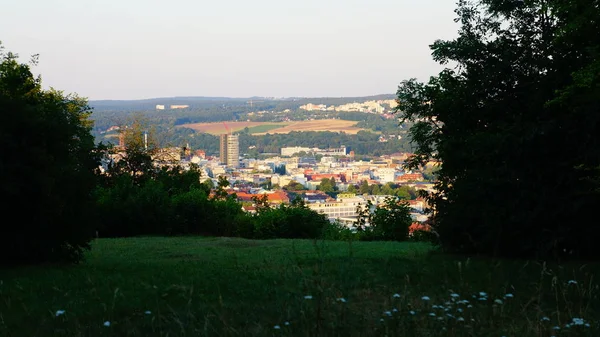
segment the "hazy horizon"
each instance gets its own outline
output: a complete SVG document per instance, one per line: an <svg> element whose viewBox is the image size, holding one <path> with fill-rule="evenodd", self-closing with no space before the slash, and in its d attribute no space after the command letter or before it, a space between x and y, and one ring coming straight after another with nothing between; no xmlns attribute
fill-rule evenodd
<svg viewBox="0 0 600 337"><path fill-rule="evenodd" d="M31 0L11 3L4 8L9 13L0 22L1 40L6 50L19 54L23 63L33 54L40 54L40 63L33 68L34 73L41 74L44 86L77 93L92 100L131 100L170 97L186 97L197 96L242 98L255 96L272 97L354 97L394 93L400 81L414 77L424 81L443 68L432 60L429 45L437 39L455 38L458 26L453 22L455 3L451 1L433 0L411 1L403 0L332 0L328 1L306 0L295 3L285 3L274 0L258 0L251 2L235 0L206 3L188 0L160 1L90 1L60 0L52 1Z"/></svg>

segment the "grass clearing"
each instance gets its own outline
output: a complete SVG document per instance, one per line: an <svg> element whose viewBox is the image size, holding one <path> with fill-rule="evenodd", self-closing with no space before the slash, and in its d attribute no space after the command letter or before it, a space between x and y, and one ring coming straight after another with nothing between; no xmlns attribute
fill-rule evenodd
<svg viewBox="0 0 600 337"><path fill-rule="evenodd" d="M249 133L251 134L266 133L272 130L281 128L283 126L279 124L262 124L264 125L260 125L249 128Z"/></svg>
<svg viewBox="0 0 600 337"><path fill-rule="evenodd" d="M336 119L325 119L321 120L312 120L276 123L270 122L235 122L201 123L185 124L177 126L192 129L203 133L207 133L215 135L223 134L228 132L225 123L233 133L238 132L248 127L251 134L258 135L265 135L266 133L275 134L286 134L295 131L320 131L343 132L350 134L355 134L362 130L367 130L354 126L359 122Z"/></svg>
<svg viewBox="0 0 600 337"><path fill-rule="evenodd" d="M507 336L599 336L600 305L598 284L594 278L600 271L599 264L568 264L560 266L524 261L500 261L443 256L431 252L427 244L383 242L336 242L305 240L268 240L260 241L229 238L187 238L100 239L95 241L85 263L70 267L33 267L0 271L0 336Z"/></svg>

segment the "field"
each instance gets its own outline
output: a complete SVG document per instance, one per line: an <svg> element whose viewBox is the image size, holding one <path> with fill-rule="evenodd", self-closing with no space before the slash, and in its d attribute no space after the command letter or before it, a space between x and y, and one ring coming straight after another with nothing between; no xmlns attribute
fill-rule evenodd
<svg viewBox="0 0 600 337"><path fill-rule="evenodd" d="M231 129L232 132L237 132L247 127L249 128L251 133L257 135L263 135L267 133L275 134L276 133L285 134L294 131L320 131L345 132L351 134L355 134L364 129L354 126L359 122L334 119L326 119L322 120L313 120L289 122L284 123L262 122L226 122L227 126ZM222 122L220 123L203 123L185 124L179 126L193 129L197 131L217 135L228 132Z"/></svg>
<svg viewBox="0 0 600 337"><path fill-rule="evenodd" d="M272 240L258 241L223 238L188 238L100 239L95 241L85 263L71 267L36 267L0 271L0 336L479 336L600 336L598 285L593 277L600 272L599 265L570 264L559 266L522 261L497 261L444 256L432 252L427 244L380 242L337 242L302 240Z"/></svg>

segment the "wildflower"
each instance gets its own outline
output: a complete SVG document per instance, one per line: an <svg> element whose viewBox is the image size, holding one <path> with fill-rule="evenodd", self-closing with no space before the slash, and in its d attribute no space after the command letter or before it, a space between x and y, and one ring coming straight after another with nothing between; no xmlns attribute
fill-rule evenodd
<svg viewBox="0 0 600 337"><path fill-rule="evenodd" d="M412 311L408 312L412 315L415 315L415 311L410 310Z"/></svg>
<svg viewBox="0 0 600 337"><path fill-rule="evenodd" d="M577 283L577 281L573 280L569 280L568 283L568 285L572 285L570 284L576 285Z"/></svg>
<svg viewBox="0 0 600 337"><path fill-rule="evenodd" d="M514 296L512 295L514 294L508 293L503 296L506 298L513 298Z"/></svg>
<svg viewBox="0 0 600 337"><path fill-rule="evenodd" d="M150 315L151 313L151 311L145 311L146 316L147 315Z"/></svg>
<svg viewBox="0 0 600 337"><path fill-rule="evenodd" d="M346 299L344 298L338 298L337 301L344 303L346 303Z"/></svg>
<svg viewBox="0 0 600 337"><path fill-rule="evenodd" d="M303 297L305 298L303 299L310 300L313 298L311 295L307 295Z"/></svg>
<svg viewBox="0 0 600 337"><path fill-rule="evenodd" d="M391 311L385 311L384 314L386 314L388 316L392 316L392 315Z"/></svg>
<svg viewBox="0 0 600 337"><path fill-rule="evenodd" d="M479 301L485 301L488 299L486 297L483 297L479 298Z"/></svg>
<svg viewBox="0 0 600 337"><path fill-rule="evenodd" d="M494 301L496 304L501 304L499 305L503 304L503 301L499 299L497 299Z"/></svg>
<svg viewBox="0 0 600 337"><path fill-rule="evenodd" d="M482 297L487 297L487 293L483 292L479 292L479 296Z"/></svg>
<svg viewBox="0 0 600 337"><path fill-rule="evenodd" d="M105 321L103 325L106 327L110 327L111 323L110 321Z"/></svg>
<svg viewBox="0 0 600 337"><path fill-rule="evenodd" d="M558 326L555 326L554 325L553 330L559 330L562 329Z"/></svg>
<svg viewBox="0 0 600 337"><path fill-rule="evenodd" d="M55 315L56 315L57 318L59 316L65 314L65 310L57 310Z"/></svg>
<svg viewBox="0 0 600 337"><path fill-rule="evenodd" d="M585 323L583 319L579 318L573 318L572 320L572 324L575 325L584 325L584 323Z"/></svg>
<svg viewBox="0 0 600 337"><path fill-rule="evenodd" d="M398 309L394 308L393 307L392 312L398 312Z"/></svg>
<svg viewBox="0 0 600 337"><path fill-rule="evenodd" d="M446 314L449 318L453 318L455 317L451 314Z"/></svg>
<svg viewBox="0 0 600 337"><path fill-rule="evenodd" d="M274 329L278 329L277 330L282 328L278 325L276 325L275 324Z"/></svg>
<svg viewBox="0 0 600 337"><path fill-rule="evenodd" d="M450 295L452 298L457 298L461 296L455 293L453 293Z"/></svg>
<svg viewBox="0 0 600 337"><path fill-rule="evenodd" d="M588 328L591 327L589 323L585 323L584 326Z"/></svg>
<svg viewBox="0 0 600 337"><path fill-rule="evenodd" d="M441 321L442 319L443 321L443 317L438 317L437 319Z"/></svg>
<svg viewBox="0 0 600 337"><path fill-rule="evenodd" d="M400 298L400 295L397 293L396 293L392 296L395 298Z"/></svg>
<svg viewBox="0 0 600 337"><path fill-rule="evenodd" d="M462 308L458 308L457 310L460 314L461 312L462 314L463 310Z"/></svg>
<svg viewBox="0 0 600 337"><path fill-rule="evenodd" d="M381 317L380 322L384 322L384 319L382 318Z"/></svg>
<svg viewBox="0 0 600 337"><path fill-rule="evenodd" d="M541 321L549 321L551 320L547 317L545 316L541 318Z"/></svg>
<svg viewBox="0 0 600 337"><path fill-rule="evenodd" d="M472 308L473 307L470 303L467 307L468 308Z"/></svg>
<svg viewBox="0 0 600 337"><path fill-rule="evenodd" d="M423 296L421 299L424 301L428 301L431 299L427 296Z"/></svg>
<svg viewBox="0 0 600 337"><path fill-rule="evenodd" d="M429 314L429 316L434 317L436 316L436 314L432 312L432 313Z"/></svg>
<svg viewBox="0 0 600 337"><path fill-rule="evenodd" d="M458 316L457 321L462 322L464 322L464 318L463 317L459 317Z"/></svg>
<svg viewBox="0 0 600 337"><path fill-rule="evenodd" d="M438 309L438 306L437 305L433 305L432 308L433 309Z"/></svg>
<svg viewBox="0 0 600 337"><path fill-rule="evenodd" d="M287 321L283 323L285 324L284 325L288 326L291 324Z"/></svg>

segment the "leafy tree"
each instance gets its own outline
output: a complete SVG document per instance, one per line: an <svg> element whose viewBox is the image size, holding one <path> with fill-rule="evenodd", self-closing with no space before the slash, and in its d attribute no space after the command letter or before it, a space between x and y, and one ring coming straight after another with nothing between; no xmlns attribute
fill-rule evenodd
<svg viewBox="0 0 600 337"><path fill-rule="evenodd" d="M404 241L408 239L409 228L412 223L412 219L410 213L410 208L407 202L403 201L399 201L396 197L387 197L382 205L378 205L370 217L370 221L373 233L375 238L380 240L399 241Z"/></svg>
<svg viewBox="0 0 600 337"><path fill-rule="evenodd" d="M330 192L334 192L338 189L334 178L328 179L330 178L323 178L318 186L318 189L326 193Z"/></svg>
<svg viewBox="0 0 600 337"><path fill-rule="evenodd" d="M461 25L458 38L450 41L436 41L432 46L434 60L444 65L455 64L454 68L445 70L425 84L414 80L404 81L398 89L399 111L404 121L414 122L409 133L416 146L415 155L408 162L408 168L417 168L433 158L441 161L435 193L428 196L434 207L434 228L439 233L442 247L448 251L513 257L532 256L545 257L569 254L591 257L600 255L599 246L595 243L600 227L588 224L600 202L595 183L599 171L592 169L600 166L599 94L600 8L588 1L546 0L512 1L506 0L482 0L478 1L459 1L456 12Z"/></svg>
<svg viewBox="0 0 600 337"><path fill-rule="evenodd" d="M43 91L40 77L34 77L28 64L19 63L17 55L5 52L0 44L0 106L2 110L0 117L0 137L3 147L0 153L0 187L4 200L0 208L5 219L0 231L0 265L12 265L63 261L78 262L83 258L84 251L90 248L89 243L94 235L94 205L91 193L96 183L96 173L101 162L91 132L92 123L88 118L91 112L86 100L74 94L68 94L52 89ZM32 64L36 65L37 57L33 57Z"/></svg>
<svg viewBox="0 0 600 337"><path fill-rule="evenodd" d="M362 194L369 194L370 192L368 181L364 180L359 184L359 193Z"/></svg>
<svg viewBox="0 0 600 337"><path fill-rule="evenodd" d="M352 184L348 185L348 187L347 192L352 193L356 193L357 191L356 186L353 184Z"/></svg>

